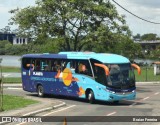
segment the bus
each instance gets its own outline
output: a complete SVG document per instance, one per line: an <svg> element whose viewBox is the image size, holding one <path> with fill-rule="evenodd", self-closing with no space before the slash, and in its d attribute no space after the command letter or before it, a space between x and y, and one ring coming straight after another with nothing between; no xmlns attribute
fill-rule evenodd
<svg viewBox="0 0 160 125"><path fill-rule="evenodd" d="M26 54L22 56L22 85L24 91L33 92L37 92L38 96L42 97L46 94L60 95L67 96L71 96L81 98L86 98L90 103L94 103L95 100L99 100L118 103L121 100L134 100L136 96L136 89L135 80L134 69L137 69L139 75L142 72L139 66L130 62L127 58L120 55L114 54L101 53L89 52L61 52L57 54L43 53L45 54Z"/></svg>

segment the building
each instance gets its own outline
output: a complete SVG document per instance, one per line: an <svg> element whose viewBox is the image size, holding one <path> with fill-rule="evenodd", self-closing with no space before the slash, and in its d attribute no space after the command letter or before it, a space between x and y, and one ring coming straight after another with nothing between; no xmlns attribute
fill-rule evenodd
<svg viewBox="0 0 160 125"><path fill-rule="evenodd" d="M7 40L11 43L15 45L18 44L28 44L29 39L28 38L18 37L17 38L16 34L10 33L0 33L0 41L5 40Z"/></svg>
<svg viewBox="0 0 160 125"><path fill-rule="evenodd" d="M0 41L7 40L12 43L13 42L13 38L17 35L10 33L0 33Z"/></svg>
<svg viewBox="0 0 160 125"><path fill-rule="evenodd" d="M152 41L135 41L135 43L139 43L142 47L143 50L150 49L148 50L152 50L156 49L156 47L160 45L160 40L154 40Z"/></svg>
<svg viewBox="0 0 160 125"><path fill-rule="evenodd" d="M17 36L13 37L13 43L11 43L15 45L16 44L27 44L28 42L28 38L16 37Z"/></svg>

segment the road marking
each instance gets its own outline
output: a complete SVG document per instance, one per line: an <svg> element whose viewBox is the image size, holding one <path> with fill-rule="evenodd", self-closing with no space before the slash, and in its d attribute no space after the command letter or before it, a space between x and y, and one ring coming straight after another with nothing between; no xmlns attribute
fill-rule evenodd
<svg viewBox="0 0 160 125"><path fill-rule="evenodd" d="M149 97L146 97L138 101L133 103L134 104L128 105L131 107L137 104L137 102L139 102L149 99L151 97L147 96ZM155 94L154 92L154 95L158 95L160 92L156 92Z"/></svg>
<svg viewBox="0 0 160 125"><path fill-rule="evenodd" d="M137 102L132 103L134 104L128 105L131 107L137 104Z"/></svg>
<svg viewBox="0 0 160 125"><path fill-rule="evenodd" d="M69 109L70 108L77 106L75 105L71 105L71 106L64 108L63 108L59 110L55 111L42 115L43 116L47 116L51 114L65 110Z"/></svg>
<svg viewBox="0 0 160 125"><path fill-rule="evenodd" d="M110 116L116 114L118 112L113 112L108 114L105 116Z"/></svg>
<svg viewBox="0 0 160 125"><path fill-rule="evenodd" d="M12 74L3 74L3 77L7 77L8 76Z"/></svg>
<svg viewBox="0 0 160 125"><path fill-rule="evenodd" d="M55 111L41 116L46 116L50 114L55 113L59 111L63 111L63 110L68 109L77 105L72 105L66 108L61 109L61 110ZM20 123L15 125L22 125L27 123L28 122L24 122ZM28 113L26 114L22 115L25 116L29 115L29 113ZM55 107L61 106L61 105L62 104L58 105ZM58 101L61 102L62 102L62 101ZM63 103L64 103L65 102L63 102Z"/></svg>
<svg viewBox="0 0 160 125"><path fill-rule="evenodd" d="M160 92L156 92L155 94L154 92L154 95L158 95L159 93Z"/></svg>
<svg viewBox="0 0 160 125"><path fill-rule="evenodd" d="M6 89L17 90L22 90L22 88L19 88L9 87Z"/></svg>
<svg viewBox="0 0 160 125"><path fill-rule="evenodd" d="M146 97L142 99L143 101L149 99L151 97Z"/></svg>

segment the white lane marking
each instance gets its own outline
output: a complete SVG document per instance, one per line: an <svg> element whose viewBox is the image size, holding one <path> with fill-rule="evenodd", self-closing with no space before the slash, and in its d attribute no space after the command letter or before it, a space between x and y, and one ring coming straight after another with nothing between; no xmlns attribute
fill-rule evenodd
<svg viewBox="0 0 160 125"><path fill-rule="evenodd" d="M68 109L73 107L77 105L71 105L71 106L64 108L63 108L59 110L55 111L42 115L42 116L46 116L54 113ZM24 122L20 123L15 125L22 125L27 123L28 122Z"/></svg>
<svg viewBox="0 0 160 125"><path fill-rule="evenodd" d="M155 94L154 92L154 95L158 95L160 92L156 92Z"/></svg>
<svg viewBox="0 0 160 125"><path fill-rule="evenodd" d="M131 107L137 104L137 102L132 103L134 104L128 105Z"/></svg>
<svg viewBox="0 0 160 125"><path fill-rule="evenodd" d="M71 105L71 106L57 110L43 115L41 116L47 116L51 114L65 110L69 109L70 108L77 106L75 105Z"/></svg>
<svg viewBox="0 0 160 125"><path fill-rule="evenodd" d="M118 112L113 112L108 114L105 116L110 116L116 114Z"/></svg>
<svg viewBox="0 0 160 125"><path fill-rule="evenodd" d="M34 114L45 111L54 109L58 107L62 107L62 106L67 104L65 103L64 101L63 103L55 106L42 109L31 112L25 114L22 116L28 116L32 114ZM61 102L63 101L58 101Z"/></svg>
<svg viewBox="0 0 160 125"><path fill-rule="evenodd" d="M22 88L19 88L9 87L6 89L17 90L22 90Z"/></svg>
<svg viewBox="0 0 160 125"><path fill-rule="evenodd" d="M146 97L142 99L143 101L149 99L151 97Z"/></svg>
<svg viewBox="0 0 160 125"><path fill-rule="evenodd" d="M7 77L8 76L12 74L3 74L3 77Z"/></svg>

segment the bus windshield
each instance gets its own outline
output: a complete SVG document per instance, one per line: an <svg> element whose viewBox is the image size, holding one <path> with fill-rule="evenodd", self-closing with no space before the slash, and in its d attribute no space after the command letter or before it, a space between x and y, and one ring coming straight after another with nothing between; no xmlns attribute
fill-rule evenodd
<svg viewBox="0 0 160 125"><path fill-rule="evenodd" d="M134 87L135 87L135 78L133 69L131 68L131 64L129 63L125 64L105 64L109 69L110 74L111 75L107 76L107 86L112 88L121 89L128 89Z"/></svg>

